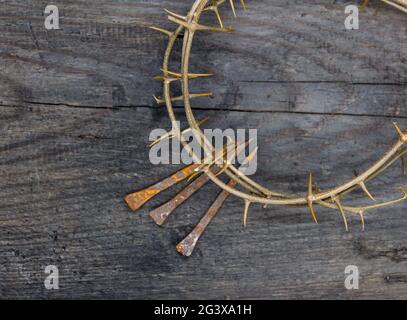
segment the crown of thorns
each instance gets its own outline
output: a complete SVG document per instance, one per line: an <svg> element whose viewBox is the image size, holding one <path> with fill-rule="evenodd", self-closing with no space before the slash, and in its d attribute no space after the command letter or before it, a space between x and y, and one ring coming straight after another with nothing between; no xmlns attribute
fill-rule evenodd
<svg viewBox="0 0 407 320"><path fill-rule="evenodd" d="M161 137L155 143L164 139L175 138L180 140L184 148L191 155L195 162L162 181L146 189L127 195L125 199L132 210L137 210L151 198L175 184L186 179L197 178L193 181L174 198L168 202L152 211L150 215L158 225L162 225L173 211L206 183L212 180L222 191L218 197L191 233L176 246L178 252L186 256L191 255L199 238L220 209L223 203L230 194L244 200L243 222L246 226L250 204L256 203L266 205L277 205L291 207L308 207L313 220L318 223L315 207L320 206L336 210L340 213L347 231L348 229L347 214L355 214L360 217L363 230L365 225L364 215L367 211L381 208L398 203L407 199L407 191L401 187L401 196L391 201L363 206L350 206L343 203L344 196L358 188L362 189L370 200L375 200L366 186L367 182L375 178L400 158L403 165L403 172L407 175L407 168L404 156L407 152L407 131L402 131L396 123L393 124L397 134L397 140L383 156L365 171L340 185L328 190L320 190L313 182L312 174L309 175L306 193L300 196L280 193L270 189L255 182L230 162L230 158L225 157L227 147L217 151L203 133L200 127L207 119L199 121L195 118L191 103L192 99L210 96L212 93L191 93L189 87L189 80L209 76L211 74L190 73L190 53L195 35L203 31L218 32L233 32L232 28L225 27L219 9L225 2L229 3L235 16L236 12L233 0L196 0L186 17L166 10L169 20L179 25L174 32L157 27L151 27L169 37L169 41L165 52L161 75L155 78L163 82L163 97L155 97L158 104L165 104L171 121L176 130ZM185 140L182 134L190 129L196 137L205 153L210 155L217 154L215 158L208 162L203 162ZM180 71L170 70L170 61L174 45L179 39L183 39L181 66ZM189 128L185 130L180 129L172 106L174 101L183 101ZM208 26L200 23L200 19L203 14L211 11L217 18L219 26ZM182 95L175 97L171 95L171 84L177 81L181 83ZM235 145L232 154L236 155L246 147L247 143ZM230 179L227 184L218 177L222 174L227 175ZM246 162L251 161L255 156L257 148L247 157ZM395 0L400 6L404 4L407 10L407 0ZM240 0L242 7L246 10L245 0ZM222 159L221 165L214 160Z"/></svg>

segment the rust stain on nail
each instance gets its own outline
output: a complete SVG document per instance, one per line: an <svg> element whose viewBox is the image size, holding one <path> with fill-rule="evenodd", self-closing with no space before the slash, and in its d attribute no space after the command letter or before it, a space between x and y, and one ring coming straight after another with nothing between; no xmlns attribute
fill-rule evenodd
<svg viewBox="0 0 407 320"><path fill-rule="evenodd" d="M127 195L125 198L125 200L129 207L134 211L141 207L141 206L153 197L159 193L160 193L160 189L145 189L143 191Z"/></svg>
<svg viewBox="0 0 407 320"><path fill-rule="evenodd" d="M190 256L195 248L196 245L199 239L202 235L208 226L218 213L221 208L223 204L230 194L226 191L222 191L205 214L200 221L188 236L183 240L177 244L176 249L178 252L184 256ZM236 186L236 180L232 180L227 184L232 188Z"/></svg>
<svg viewBox="0 0 407 320"><path fill-rule="evenodd" d="M172 212L193 195L197 191L205 185L210 179L206 174L202 174L202 175L192 182L186 187L182 190L171 200L150 212L150 217L159 225L163 225ZM215 167L211 171L215 174L222 169Z"/></svg>
<svg viewBox="0 0 407 320"><path fill-rule="evenodd" d="M198 166L197 164L193 164L184 168L167 178L161 181L150 187L134 193L130 194L125 197L125 201L132 210L135 211L142 207L145 203L161 192L182 181L186 179L194 173L194 171Z"/></svg>

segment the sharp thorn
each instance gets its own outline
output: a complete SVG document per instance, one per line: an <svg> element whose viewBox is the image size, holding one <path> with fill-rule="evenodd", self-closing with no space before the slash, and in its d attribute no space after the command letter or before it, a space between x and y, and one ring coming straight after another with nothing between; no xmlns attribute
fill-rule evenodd
<svg viewBox="0 0 407 320"><path fill-rule="evenodd" d="M155 99L156 104L161 105L165 103L165 100L161 98L154 95L153 94L154 101Z"/></svg>
<svg viewBox="0 0 407 320"><path fill-rule="evenodd" d="M220 15L219 11L217 7L215 7L214 11L217 18L219 22L220 28L224 29L222 28L224 28L223 22Z"/></svg>
<svg viewBox="0 0 407 320"><path fill-rule="evenodd" d="M206 92L208 93L204 93L190 94L189 96L191 99L203 97L211 97L214 95L210 92Z"/></svg>
<svg viewBox="0 0 407 320"><path fill-rule="evenodd" d="M359 183L359 184L362 189L371 200L375 201L375 199L369 191L366 186L364 182L363 181Z"/></svg>
<svg viewBox="0 0 407 320"><path fill-rule="evenodd" d="M183 74L174 72L161 68L160 69L166 77L168 74L177 78L182 78L182 75Z"/></svg>
<svg viewBox="0 0 407 320"><path fill-rule="evenodd" d="M308 206L310 210L312 216L315 223L318 224L318 221L316 217L315 211L313 207L313 202L310 200L308 200Z"/></svg>
<svg viewBox="0 0 407 320"><path fill-rule="evenodd" d="M334 198L333 200L336 204L341 213L344 223L346 231L349 231L348 226L348 224L345 212L343 207L339 199L338 198Z"/></svg>
<svg viewBox="0 0 407 320"><path fill-rule="evenodd" d="M251 202L247 200L245 200L244 212L243 223L244 227L248 226L247 225L248 215L248 211L251 204Z"/></svg>
<svg viewBox="0 0 407 320"><path fill-rule="evenodd" d="M218 20L219 24L221 28L224 28L223 22L217 5L214 4L210 6L204 9L206 10L203 11L213 11L215 14Z"/></svg>
<svg viewBox="0 0 407 320"><path fill-rule="evenodd" d="M308 190L307 202L312 216L315 223L318 224L318 222L313 205L313 185L312 172L309 177Z"/></svg>
<svg viewBox="0 0 407 320"><path fill-rule="evenodd" d="M173 35L173 32L171 32L162 28L157 27L153 26L150 26L149 28L156 31L163 33L170 37Z"/></svg>
<svg viewBox="0 0 407 320"><path fill-rule="evenodd" d="M189 79L193 79L201 77L210 77L214 75L212 74L195 74L189 73L188 76Z"/></svg>
<svg viewBox="0 0 407 320"><path fill-rule="evenodd" d="M311 196L312 196L313 192L313 181L312 174L311 172L309 176L308 191L308 195Z"/></svg>
<svg viewBox="0 0 407 320"><path fill-rule="evenodd" d="M234 0L229 0L230 5L233 12L233 14L236 18L236 15L237 17L235 8L234 4Z"/></svg>
<svg viewBox="0 0 407 320"><path fill-rule="evenodd" d="M365 224L364 213L363 211L359 211L359 214L361 219L362 227L362 231L365 231Z"/></svg>
<svg viewBox="0 0 407 320"><path fill-rule="evenodd" d="M397 132L400 138L400 140L402 143L406 143L407 141L407 134L404 133L400 128L397 123L398 122L393 122L393 125Z"/></svg>
<svg viewBox="0 0 407 320"><path fill-rule="evenodd" d="M171 16L184 21L187 21L187 17L177 14L166 9L164 9L166 13L170 15Z"/></svg>
<svg viewBox="0 0 407 320"><path fill-rule="evenodd" d="M202 119L198 121L197 120L197 125L200 126L205 123L209 120L209 117L207 116Z"/></svg>
<svg viewBox="0 0 407 320"><path fill-rule="evenodd" d="M180 80L176 78L172 78L167 76L159 75L161 76L156 76L152 78L155 80L157 80L167 82L169 83L175 81Z"/></svg>

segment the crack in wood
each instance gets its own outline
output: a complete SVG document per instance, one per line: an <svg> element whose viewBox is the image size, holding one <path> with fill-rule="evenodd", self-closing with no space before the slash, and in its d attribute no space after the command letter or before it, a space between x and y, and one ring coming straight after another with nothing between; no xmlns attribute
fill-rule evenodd
<svg viewBox="0 0 407 320"><path fill-rule="evenodd" d="M267 110L245 109L241 109L222 107L218 107L193 107L192 110L207 111L232 112L245 113L274 114L289 114L306 115L329 116L338 117L336 116L351 117L361 117L391 119L407 119L407 116L388 114L390 115L370 114L342 113L338 112L310 112L304 111L282 110ZM98 109L102 110L106 109L110 110L127 109L135 109L139 108L155 110L159 109L161 107L146 105L128 105L106 106L77 105L61 103L40 102L28 101L21 101L26 104L42 106L46 107L51 106L84 109ZM0 103L0 107L9 108L21 108L21 106L9 104ZM174 106L174 109L184 109L180 106ZM286 103L290 103L288 100Z"/></svg>

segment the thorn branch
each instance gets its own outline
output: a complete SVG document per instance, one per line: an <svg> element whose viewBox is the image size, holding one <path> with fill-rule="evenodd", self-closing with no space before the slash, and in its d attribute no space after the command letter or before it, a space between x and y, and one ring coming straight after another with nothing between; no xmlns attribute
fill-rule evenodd
<svg viewBox="0 0 407 320"><path fill-rule="evenodd" d="M307 203L314 221L317 225L318 223L318 222L314 208L313 203L315 199L314 200L313 189L313 185L312 172L309 177L308 190L308 194L306 198L307 199Z"/></svg>
<svg viewBox="0 0 407 320"><path fill-rule="evenodd" d="M219 9L217 4L214 4L210 6L206 8L205 7L205 11L213 11L216 16L218 20L220 28L224 29L224 25L222 19L220 15Z"/></svg>
<svg viewBox="0 0 407 320"><path fill-rule="evenodd" d="M370 199L375 200L366 187L366 183L377 176L388 168L400 158L403 163L403 172L407 173L406 163L403 156L407 153L407 147L402 148L407 142L407 131L402 131L396 123L393 123L399 139L380 159L359 175L342 184L321 193L317 185L313 186L312 174L310 174L308 184L308 192L306 196L299 196L278 193L260 185L241 172L226 160L223 154L219 156L220 164L216 164L216 168L212 168L215 164L211 160L218 155L219 150L212 152L215 148L209 148L203 139L199 142L205 151L210 151L212 157L206 157L202 160L205 165L195 164L157 184L145 190L129 195L125 200L134 211L150 199L170 186L180 181L185 180L203 172L208 177L226 193L237 196L245 201L243 222L246 227L248 216L248 211L251 204L256 203L267 205L279 205L291 207L308 207L315 222L318 223L314 208L314 204L340 211L346 228L348 231L346 212L357 214L361 217L363 231L365 227L364 213L370 210L381 208L407 200L407 193L405 189L401 188L403 195L397 199L364 207L354 207L346 206L341 203L343 196L359 188L365 192ZM164 57L162 75L155 78L164 81L164 97L171 97L171 88L168 84L173 81L181 80L183 95L167 99L155 97L156 103L166 103L171 122L177 121L171 101L185 100L210 94L189 94L189 79L211 76L208 74L197 74L189 73L191 53L195 32L200 30L230 32L232 28L225 28L219 10L219 6L225 3L230 5L235 16L236 14L234 0L212 0L211 5L207 6L208 0L195 0L195 4L186 17L166 10L169 20L178 24L177 29L173 32L157 27L150 27L170 37ZM168 70L175 41L185 30L182 52L181 73L173 72ZM219 27L208 26L200 24L200 18L203 11L213 11L218 19ZM197 129L199 134L204 134L200 130L194 115L193 110L189 103L185 103L185 111L190 128ZM245 191L226 185L216 175L216 170L224 172L237 184L243 187ZM187 148L187 141L181 141L186 150L192 154L197 161L200 157L191 148ZM407 9L407 0L380 0L384 3L402 3ZM244 10L247 8L244 0L240 0Z"/></svg>

